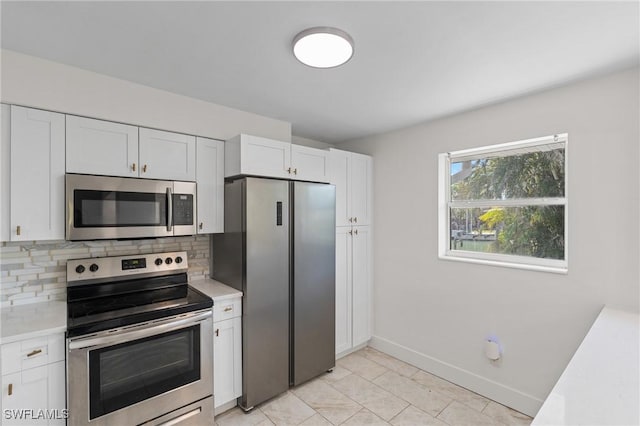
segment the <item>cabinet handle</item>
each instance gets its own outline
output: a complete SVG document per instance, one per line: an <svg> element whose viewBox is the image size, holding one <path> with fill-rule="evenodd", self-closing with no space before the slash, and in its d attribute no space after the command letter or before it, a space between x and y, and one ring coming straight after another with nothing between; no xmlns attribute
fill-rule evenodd
<svg viewBox="0 0 640 426"><path fill-rule="evenodd" d="M233 310L234 309L230 306L224 308L224 312L228 312Z"/></svg>
<svg viewBox="0 0 640 426"><path fill-rule="evenodd" d="M219 335L219 329L216 329L215 332L215 336L218 337Z"/></svg>
<svg viewBox="0 0 640 426"><path fill-rule="evenodd" d="M358 235L358 230L356 230L358 229L354 230L354 234L357 235Z"/></svg>
<svg viewBox="0 0 640 426"><path fill-rule="evenodd" d="M353 235L353 230L350 230L349 233L351 235Z"/></svg>
<svg viewBox="0 0 640 426"><path fill-rule="evenodd" d="M297 175L297 168L294 168L293 171L294 174Z"/></svg>
<svg viewBox="0 0 640 426"><path fill-rule="evenodd" d="M21 227L19 224L16 228L16 235L19 236L21 235Z"/></svg>
<svg viewBox="0 0 640 426"><path fill-rule="evenodd" d="M356 223L357 223L357 217L354 217L354 218L353 222Z"/></svg>
<svg viewBox="0 0 640 426"><path fill-rule="evenodd" d="M42 353L42 349L36 349L27 354L27 357L31 357L36 355Z"/></svg>
<svg viewBox="0 0 640 426"><path fill-rule="evenodd" d="M136 169L136 164L135 161L132 165L132 171L134 171L135 173Z"/></svg>
<svg viewBox="0 0 640 426"><path fill-rule="evenodd" d="M200 230L204 229L203 228L203 222L200 222L199 227Z"/></svg>
<svg viewBox="0 0 640 426"><path fill-rule="evenodd" d="M292 169L290 166L287 170L290 175L292 173Z"/></svg>
<svg viewBox="0 0 640 426"><path fill-rule="evenodd" d="M8 386L8 394L10 397L13 393L13 384L10 383Z"/></svg>
<svg viewBox="0 0 640 426"><path fill-rule="evenodd" d="M147 172L147 166L146 164L144 165L143 166L142 172L145 173Z"/></svg>

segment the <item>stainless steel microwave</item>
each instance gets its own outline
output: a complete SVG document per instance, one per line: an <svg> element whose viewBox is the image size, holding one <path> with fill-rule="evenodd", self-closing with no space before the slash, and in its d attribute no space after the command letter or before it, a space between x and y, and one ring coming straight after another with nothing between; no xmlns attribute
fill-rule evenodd
<svg viewBox="0 0 640 426"><path fill-rule="evenodd" d="M169 181L74 174L66 174L66 240L118 239L173 236L184 235L192 235L196 233L195 217L196 211L196 183L192 182Z"/></svg>

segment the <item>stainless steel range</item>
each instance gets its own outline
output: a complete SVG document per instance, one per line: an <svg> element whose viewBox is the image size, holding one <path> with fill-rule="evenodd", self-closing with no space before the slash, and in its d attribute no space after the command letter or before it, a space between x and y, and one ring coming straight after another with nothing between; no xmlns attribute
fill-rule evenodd
<svg viewBox="0 0 640 426"><path fill-rule="evenodd" d="M71 260L67 262L68 302L67 362L69 425L190 425L213 424L213 385L212 300L188 285L186 252L165 253Z"/></svg>

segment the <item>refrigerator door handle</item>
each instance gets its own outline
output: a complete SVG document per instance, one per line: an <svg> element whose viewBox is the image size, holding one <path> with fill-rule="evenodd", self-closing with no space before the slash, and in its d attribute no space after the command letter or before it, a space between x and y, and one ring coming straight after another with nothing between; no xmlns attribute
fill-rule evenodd
<svg viewBox="0 0 640 426"><path fill-rule="evenodd" d="M281 201L277 201L276 204L276 226L282 226L283 224L283 204Z"/></svg>

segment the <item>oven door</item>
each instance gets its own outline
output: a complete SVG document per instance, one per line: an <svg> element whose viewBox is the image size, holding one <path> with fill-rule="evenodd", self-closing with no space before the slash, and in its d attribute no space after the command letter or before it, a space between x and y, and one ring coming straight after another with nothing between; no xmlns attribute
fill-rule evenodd
<svg viewBox="0 0 640 426"><path fill-rule="evenodd" d="M111 239L153 237L195 234L195 192L196 184L192 182L178 182L131 178L123 178L86 175L66 174L67 219L66 240Z"/></svg>
<svg viewBox="0 0 640 426"><path fill-rule="evenodd" d="M206 310L115 331L108 331L85 337L68 339L67 373L68 379L69 425L101 425L138 424L162 417L174 411L213 396L212 311ZM213 413L203 413L203 419L210 415L213 419Z"/></svg>

